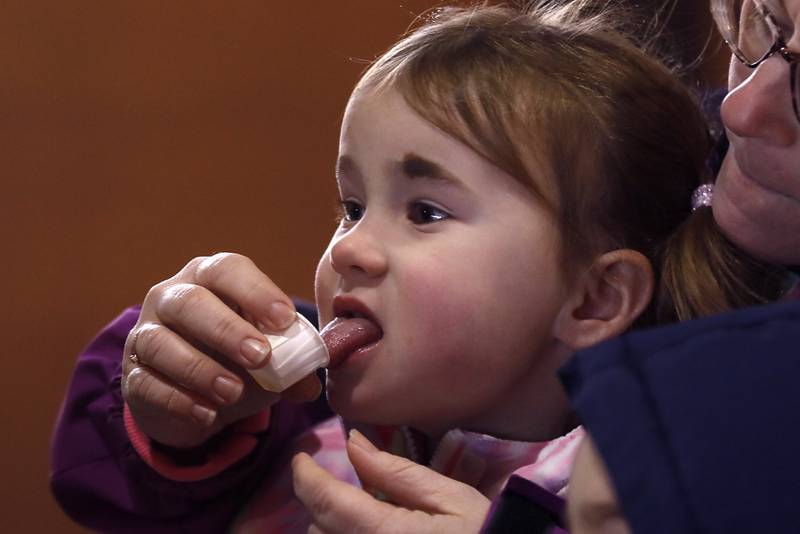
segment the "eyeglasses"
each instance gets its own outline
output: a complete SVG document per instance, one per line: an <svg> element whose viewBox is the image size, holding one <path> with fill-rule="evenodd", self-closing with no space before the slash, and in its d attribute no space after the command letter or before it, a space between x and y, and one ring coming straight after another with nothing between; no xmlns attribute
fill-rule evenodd
<svg viewBox="0 0 800 534"><path fill-rule="evenodd" d="M775 14L786 15L786 10L780 0L711 0L711 11L719 31L737 59L750 68L754 69L773 55L778 54L790 64L790 85L796 119L800 122L800 70L798 66L800 54L789 51L786 47L783 28ZM789 19L787 14L783 19Z"/></svg>

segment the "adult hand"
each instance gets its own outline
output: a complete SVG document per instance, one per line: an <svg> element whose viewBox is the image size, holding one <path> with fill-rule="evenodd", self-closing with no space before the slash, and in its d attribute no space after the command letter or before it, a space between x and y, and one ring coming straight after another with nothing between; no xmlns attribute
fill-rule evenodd
<svg viewBox="0 0 800 534"><path fill-rule="evenodd" d="M479 531L490 507L490 501L475 489L406 459L378 450L362 435L353 430L347 444L348 455L364 487L385 495L390 502L379 500L366 491L336 479L318 465L305 453L298 454L292 462L295 493L312 515L312 525L308 533L336 534L341 533L446 533L465 534Z"/></svg>
<svg viewBox="0 0 800 534"><path fill-rule="evenodd" d="M269 331L280 331L296 320L292 301L249 259L237 254L222 253L193 259L177 275L152 287L144 300L139 320L126 340L122 363L123 369L122 394L139 428L150 437L166 445L188 447L199 445L227 425L265 409L279 399L279 395L264 391L245 370L263 367L268 362L271 349L264 335L254 325L259 323ZM281 394L295 401L314 400L321 390L319 381L313 373ZM136 354L137 362L131 361L130 354Z"/></svg>

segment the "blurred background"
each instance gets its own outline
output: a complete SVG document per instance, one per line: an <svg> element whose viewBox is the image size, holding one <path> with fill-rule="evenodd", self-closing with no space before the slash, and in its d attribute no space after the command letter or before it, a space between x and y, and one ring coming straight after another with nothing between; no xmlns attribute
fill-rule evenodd
<svg viewBox="0 0 800 534"><path fill-rule="evenodd" d="M179 270L192 257L225 250L247 254L290 295L313 299L313 270L334 226L335 191L333 173L340 117L350 90L366 62L392 44L417 15L442 3L429 0L346 0L321 2L174 0L168 2L147 0L4 0L0 9L0 160L2 164L0 285L7 304L0 313L6 369L0 381L3 432L0 444L2 474L0 532L83 532L60 511L48 491L48 453L51 430L77 354L96 332L126 306L140 302L149 287ZM669 24L688 59L696 59L711 32L706 0L681 0ZM712 41L710 59L699 66L697 83L704 87L724 84L726 54Z"/></svg>

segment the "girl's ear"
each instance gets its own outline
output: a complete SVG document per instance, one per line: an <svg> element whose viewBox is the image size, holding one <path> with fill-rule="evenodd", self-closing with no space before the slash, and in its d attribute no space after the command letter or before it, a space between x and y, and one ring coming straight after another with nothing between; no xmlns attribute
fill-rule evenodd
<svg viewBox="0 0 800 534"><path fill-rule="evenodd" d="M629 249L620 249L605 253L595 259L590 269L578 279L575 288L556 319L555 332L557 338L574 350L585 348L623 333L638 317L646 308L652 299L654 284L654 277L651 264L647 258L639 252Z"/></svg>

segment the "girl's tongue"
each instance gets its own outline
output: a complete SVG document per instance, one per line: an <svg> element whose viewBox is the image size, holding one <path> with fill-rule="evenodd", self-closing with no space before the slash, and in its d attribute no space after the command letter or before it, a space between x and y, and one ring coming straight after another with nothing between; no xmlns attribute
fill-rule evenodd
<svg viewBox="0 0 800 534"><path fill-rule="evenodd" d="M338 366L353 352L358 349L381 339L383 333L379 326L369 319L361 317L355 318L339 318L335 319L322 330L321 335L329 353L330 361L328 367L332 369Z"/></svg>

